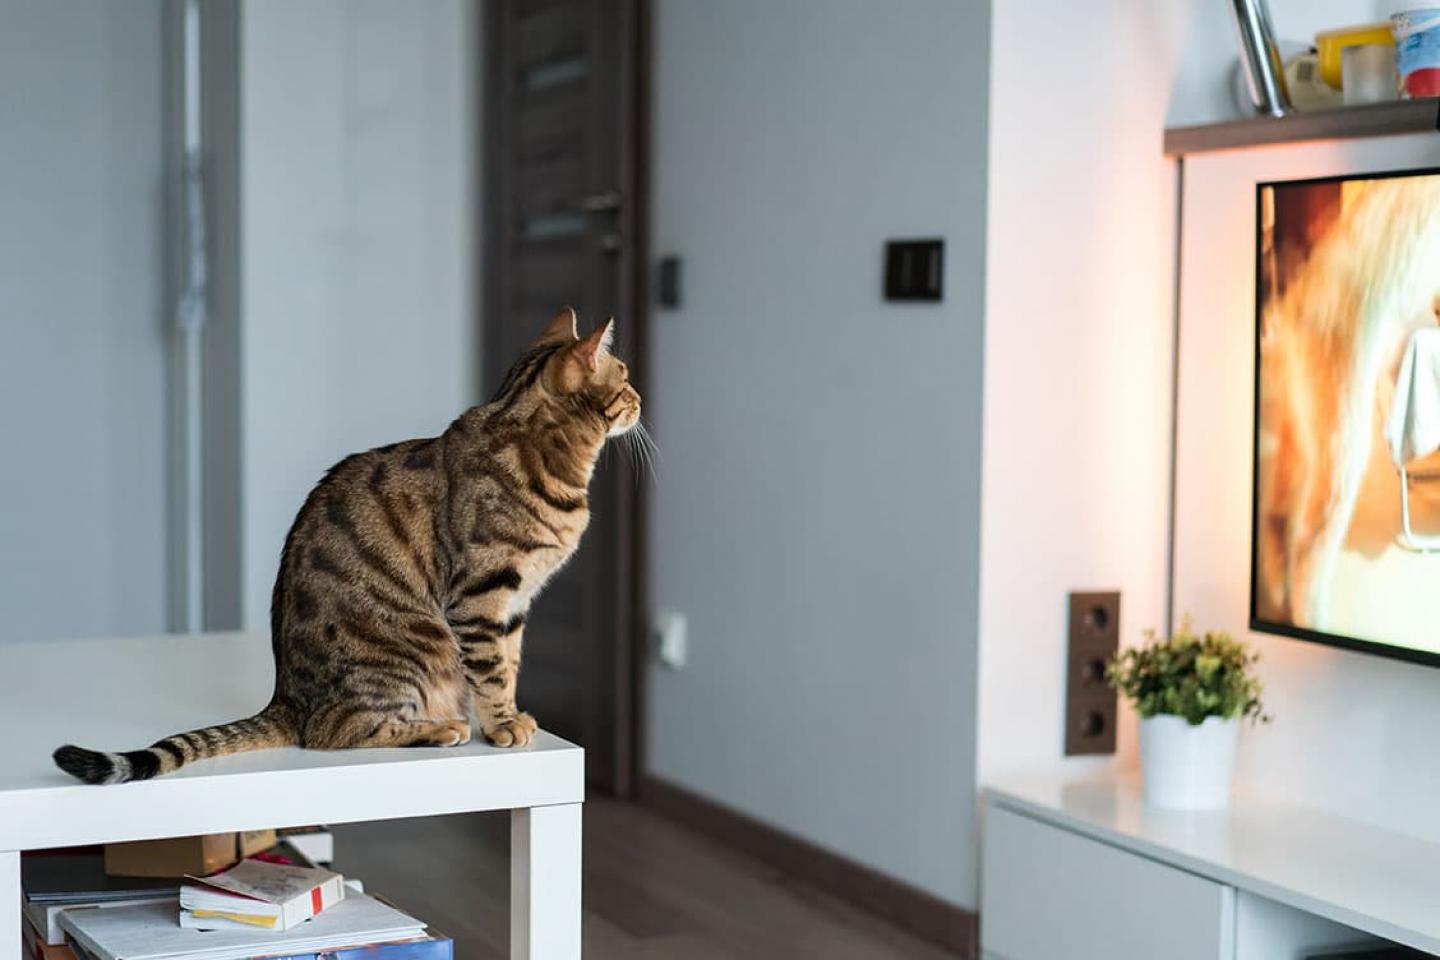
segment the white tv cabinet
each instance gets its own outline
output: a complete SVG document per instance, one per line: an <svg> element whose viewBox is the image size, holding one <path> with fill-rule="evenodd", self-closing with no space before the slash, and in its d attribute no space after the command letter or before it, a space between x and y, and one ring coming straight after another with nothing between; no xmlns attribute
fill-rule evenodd
<svg viewBox="0 0 1440 960"><path fill-rule="evenodd" d="M325 752L285 748L202 761L164 778L115 786L84 786L55 768L49 753L63 742L109 751L135 749L175 732L250 715L268 701L274 672L268 636L251 634L210 635L0 644L0 902L13 905L0 913L0 960L21 960L20 851L35 849L327 822L334 823L488 810L512 810L511 905L511 957L515 960L576 960L581 954L581 845L584 750L543 731L527 749L504 750L473 741L464 747L360 750Z"/></svg>
<svg viewBox="0 0 1440 960"><path fill-rule="evenodd" d="M1440 845L1313 810L1237 797L1227 812L1184 813L1145 807L1137 774L1082 779L1043 777L1004 780L985 790L981 915L982 955L993 960L1155 960L1295 960L1323 950L1392 942L1440 955Z"/></svg>

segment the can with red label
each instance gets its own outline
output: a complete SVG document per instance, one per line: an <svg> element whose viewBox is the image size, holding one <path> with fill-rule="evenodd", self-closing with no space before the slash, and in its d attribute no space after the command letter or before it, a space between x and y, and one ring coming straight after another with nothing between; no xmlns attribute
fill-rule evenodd
<svg viewBox="0 0 1440 960"><path fill-rule="evenodd" d="M1391 18L1397 53L1397 64L1403 96L1416 98L1440 96L1440 8L1428 8L1394 14Z"/></svg>

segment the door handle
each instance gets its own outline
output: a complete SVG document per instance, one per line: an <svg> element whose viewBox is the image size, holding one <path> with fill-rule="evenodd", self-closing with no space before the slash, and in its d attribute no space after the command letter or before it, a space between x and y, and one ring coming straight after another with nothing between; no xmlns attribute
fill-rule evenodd
<svg viewBox="0 0 1440 960"><path fill-rule="evenodd" d="M577 204L579 210L588 213L600 213L618 210L622 201L622 197L618 190L608 190L584 197Z"/></svg>

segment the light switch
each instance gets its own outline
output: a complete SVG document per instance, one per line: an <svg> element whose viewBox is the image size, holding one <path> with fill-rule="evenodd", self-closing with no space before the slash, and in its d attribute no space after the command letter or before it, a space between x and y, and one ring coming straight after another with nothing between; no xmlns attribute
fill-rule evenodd
<svg viewBox="0 0 1440 960"><path fill-rule="evenodd" d="M885 299L892 301L938 301L942 300L943 262L943 239L892 240L886 242Z"/></svg>
<svg viewBox="0 0 1440 960"><path fill-rule="evenodd" d="M674 255L668 255L660 258L658 266L658 301L660 306L668 308L678 308L681 304L681 259Z"/></svg>
<svg viewBox="0 0 1440 960"><path fill-rule="evenodd" d="M675 611L660 611L655 614L654 623L657 656L661 663L673 670L679 670L685 667L688 657L688 618L682 613Z"/></svg>

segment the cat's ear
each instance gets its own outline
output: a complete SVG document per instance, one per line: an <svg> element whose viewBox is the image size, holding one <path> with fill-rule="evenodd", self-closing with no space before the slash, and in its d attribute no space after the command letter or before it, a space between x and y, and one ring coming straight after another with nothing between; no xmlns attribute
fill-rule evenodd
<svg viewBox="0 0 1440 960"><path fill-rule="evenodd" d="M567 304L552 318L534 342L534 347L550 343L573 341L578 339L578 319L575 310Z"/></svg>
<svg viewBox="0 0 1440 960"><path fill-rule="evenodd" d="M602 327L598 328L578 343L573 348L576 357L591 371L598 370L600 359L609 354L614 334L614 320L612 316Z"/></svg>

